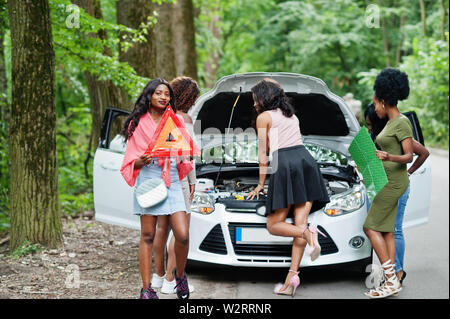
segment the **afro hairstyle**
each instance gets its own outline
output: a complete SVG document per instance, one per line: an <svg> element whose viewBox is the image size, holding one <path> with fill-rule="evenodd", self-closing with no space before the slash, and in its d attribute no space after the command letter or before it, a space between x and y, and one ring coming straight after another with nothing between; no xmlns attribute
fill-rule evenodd
<svg viewBox="0 0 450 319"><path fill-rule="evenodd" d="M397 69L391 68L385 68L376 77L373 89L374 89L376 98L379 100L384 100L386 104L392 106L396 106L399 100L405 100L409 95L410 90L408 77L407 74Z"/></svg>

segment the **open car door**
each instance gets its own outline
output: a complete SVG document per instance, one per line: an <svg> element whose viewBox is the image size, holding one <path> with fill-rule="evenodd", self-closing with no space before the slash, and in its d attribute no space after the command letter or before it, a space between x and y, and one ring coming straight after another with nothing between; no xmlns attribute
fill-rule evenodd
<svg viewBox="0 0 450 319"><path fill-rule="evenodd" d="M96 220L107 223L135 229L140 229L139 217L132 214L133 204L133 188L127 184L120 173L120 170L124 156L126 145L123 141L123 137L118 134L121 127L129 112L124 110L113 108L107 108L102 125L99 144L94 157L93 180L93 189L95 212Z"/></svg>
<svg viewBox="0 0 450 319"><path fill-rule="evenodd" d="M405 212L404 218L403 227L406 228L422 225L428 222L428 218L431 199L431 187L432 183L431 166L431 159L429 156L419 169L410 176L410 193ZM415 112L406 112L402 113L409 118L413 126L413 138L425 146L421 128L418 118ZM408 163L408 170L411 165L413 163ZM418 157L415 154L413 161Z"/></svg>

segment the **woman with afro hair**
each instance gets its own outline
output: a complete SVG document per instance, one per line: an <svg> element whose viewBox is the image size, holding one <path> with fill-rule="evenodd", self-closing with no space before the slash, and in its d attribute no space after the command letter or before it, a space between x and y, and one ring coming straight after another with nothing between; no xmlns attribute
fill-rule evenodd
<svg viewBox="0 0 450 319"><path fill-rule="evenodd" d="M381 119L387 118L388 120L385 126L375 139L381 150L376 150L376 156L382 161L389 183L375 196L363 226L364 232L368 237L382 266L384 280L379 287L367 291L365 295L371 298L384 298L398 293L401 289L401 285L395 271L395 246L394 227L396 219L398 201L409 185L409 179L407 171L407 164L413 161L412 126L408 118L401 114L397 106L398 101L407 99L409 92L409 84L408 77L405 73L393 68L386 68L379 73L375 79L373 101L377 116Z"/></svg>

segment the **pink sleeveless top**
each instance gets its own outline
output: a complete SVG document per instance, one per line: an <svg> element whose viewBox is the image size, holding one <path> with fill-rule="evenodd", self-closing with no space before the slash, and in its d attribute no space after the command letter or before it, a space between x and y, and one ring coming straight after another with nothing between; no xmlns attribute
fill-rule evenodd
<svg viewBox="0 0 450 319"><path fill-rule="evenodd" d="M275 109L277 110L271 110L267 111L270 115L272 119L272 123L271 128L268 133L270 152L273 152L279 149L299 145L303 145L303 141L299 125L299 120L295 114L290 117L285 117L280 108Z"/></svg>

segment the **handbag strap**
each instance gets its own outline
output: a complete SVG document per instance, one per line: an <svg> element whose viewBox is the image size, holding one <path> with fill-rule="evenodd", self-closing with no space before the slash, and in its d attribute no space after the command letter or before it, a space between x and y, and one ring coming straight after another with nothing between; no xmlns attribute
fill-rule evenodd
<svg viewBox="0 0 450 319"><path fill-rule="evenodd" d="M163 173L165 174L167 170L167 166L169 162L170 164L170 160L167 160L170 158L166 157L165 159Z"/></svg>

